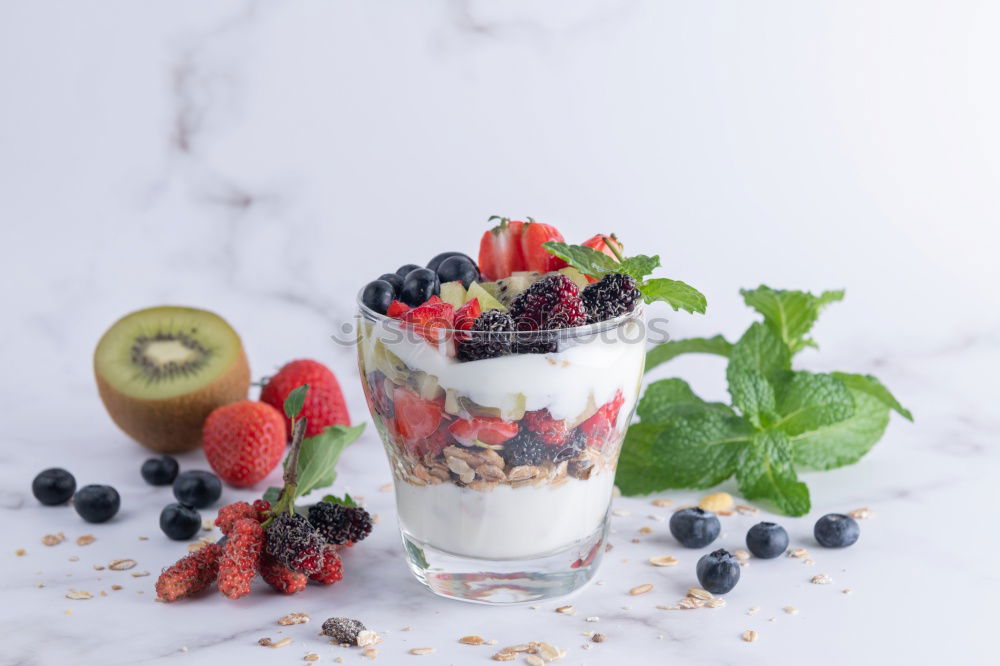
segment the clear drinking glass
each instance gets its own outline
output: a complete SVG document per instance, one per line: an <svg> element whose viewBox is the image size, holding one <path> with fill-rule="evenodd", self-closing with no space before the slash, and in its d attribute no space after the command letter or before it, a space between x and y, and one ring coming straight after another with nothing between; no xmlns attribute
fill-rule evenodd
<svg viewBox="0 0 1000 666"><path fill-rule="evenodd" d="M358 355L360 374L366 398L392 467L400 528L407 559L415 576L438 595L469 601L496 604L532 601L567 594L586 584L594 575L604 553L615 470L623 436L635 408L644 365L645 333L641 308L616 320L568 329L523 333L469 332L411 327L368 309L358 300ZM456 345L474 343L534 351L461 362L456 358Z"/></svg>

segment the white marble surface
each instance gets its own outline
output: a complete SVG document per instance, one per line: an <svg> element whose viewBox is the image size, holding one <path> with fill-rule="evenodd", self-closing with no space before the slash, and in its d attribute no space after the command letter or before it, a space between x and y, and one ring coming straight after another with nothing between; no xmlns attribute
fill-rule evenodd
<svg viewBox="0 0 1000 666"><path fill-rule="evenodd" d="M997 370L1000 366L996 279L1000 103L995 84L997 6L986 2L448 2L61 2L11 0L0 4L0 212L4 274L0 396L1 664L299 663L306 652L363 664L362 656L318 641L315 622L332 615L355 616L386 635L376 663L410 663L410 647L437 647L425 663L487 664L490 648L457 645L458 636L477 633L505 645L538 638L565 647L569 664L985 663L996 613ZM573 240L614 229L632 249L662 253L672 274L699 286L711 301L708 317L673 316L673 334L737 333L750 319L737 296L739 286L847 287L847 301L830 309L816 330L824 351L802 354L803 366L875 372L916 412L915 426L894 419L883 442L856 467L807 476L816 509L809 518L782 521L817 562L753 562L722 610L662 611L692 584L696 553L676 548L647 499L617 499L615 546L594 585L574 597L575 617L539 609L474 607L434 598L409 577L395 532L388 469L372 431L345 454L337 487L362 495L382 520L374 536L348 556L346 581L288 599L261 592L234 603L214 595L178 606L153 603L153 578L94 570L91 565L129 556L154 575L185 549L160 535L155 520L170 491L144 486L137 472L144 453L117 431L98 403L89 358L100 332L125 311L165 302L208 307L226 316L243 336L256 377L295 357L321 358L337 370L357 420L366 417L351 350L333 346L327 335L350 314L353 295L367 277L445 249L473 248L487 214L530 215L555 223ZM111 482L124 495L121 515L107 525L87 526L70 510L39 507L28 492L31 476L51 464L71 468L80 483ZM822 552L808 536L816 515L865 506L875 510L856 548ZM724 394L719 361L692 358L655 371L656 377L679 373L708 395ZM42 546L43 533L97 536L90 546ZM719 545L737 547L751 518L730 517ZM274 620L290 611L308 611L315 623L283 629ZM676 555L679 566L654 570L644 560L659 553ZM258 637L295 637L278 652L256 646ZM584 652L582 631L602 631L609 640ZM68 588L109 592L88 601L67 600ZM626 590L648 581L655 591L633 599ZM833 576L833 586L810 585L818 571ZM187 469L206 466L197 452L182 459ZM750 627L761 635L752 646L738 639ZM685 504L697 495L677 491L666 496ZM643 525L655 532L630 543Z"/></svg>

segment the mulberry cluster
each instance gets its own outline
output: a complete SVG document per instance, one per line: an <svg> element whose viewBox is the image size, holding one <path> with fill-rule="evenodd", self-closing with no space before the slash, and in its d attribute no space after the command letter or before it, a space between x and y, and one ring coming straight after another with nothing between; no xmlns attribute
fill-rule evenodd
<svg viewBox="0 0 1000 666"><path fill-rule="evenodd" d="M370 534L373 524L370 514L364 509L360 507L350 507L330 502L321 502L309 507L309 523L318 530L326 542L335 545L360 542Z"/></svg>
<svg viewBox="0 0 1000 666"><path fill-rule="evenodd" d="M219 561L223 554L223 547L218 544L208 544L195 552L183 558L162 572L155 586L157 596L165 601L172 601L191 596L207 588L216 580L219 570Z"/></svg>
<svg viewBox="0 0 1000 666"><path fill-rule="evenodd" d="M587 322L592 323L610 320L632 311L642 296L634 278L625 274L608 274L599 281L588 286L582 291L581 298L587 313Z"/></svg>
<svg viewBox="0 0 1000 666"><path fill-rule="evenodd" d="M472 361L503 356L511 353L515 327L514 319L508 314L496 309L491 309L483 313L476 318L471 329L473 333L458 340L457 351L457 358L462 361Z"/></svg>

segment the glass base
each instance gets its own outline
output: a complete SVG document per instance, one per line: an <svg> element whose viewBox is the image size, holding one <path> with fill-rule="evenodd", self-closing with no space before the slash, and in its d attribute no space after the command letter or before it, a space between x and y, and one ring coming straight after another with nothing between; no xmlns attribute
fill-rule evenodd
<svg viewBox="0 0 1000 666"><path fill-rule="evenodd" d="M437 595L468 602L496 605L528 603L567 595L585 586L595 575L603 556L607 539L608 522L605 518L598 530L563 549L537 557L505 560L471 558L436 549L403 531L402 536L408 562L415 577Z"/></svg>

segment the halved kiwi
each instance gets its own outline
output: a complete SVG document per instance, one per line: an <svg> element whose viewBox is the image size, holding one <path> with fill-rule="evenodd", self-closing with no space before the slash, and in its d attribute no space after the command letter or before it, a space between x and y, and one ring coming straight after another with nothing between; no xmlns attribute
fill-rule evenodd
<svg viewBox="0 0 1000 666"><path fill-rule="evenodd" d="M246 398L250 380L249 368L240 338L226 321L214 313L194 308L165 306L141 310L127 315L115 323L101 338L94 353L94 367L99 393L111 417L120 428L141 444L155 451L169 453L191 450L201 445L202 426L209 413L219 406Z"/></svg>

